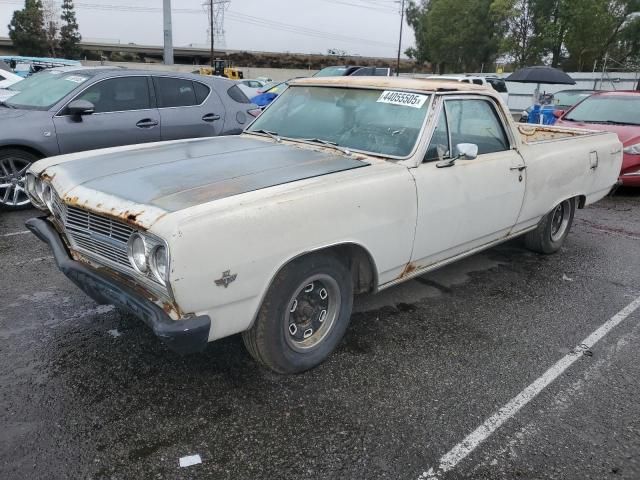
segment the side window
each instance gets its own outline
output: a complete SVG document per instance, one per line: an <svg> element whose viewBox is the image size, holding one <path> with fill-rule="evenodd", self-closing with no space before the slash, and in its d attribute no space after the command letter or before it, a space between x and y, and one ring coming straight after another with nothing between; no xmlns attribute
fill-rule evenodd
<svg viewBox="0 0 640 480"><path fill-rule="evenodd" d="M197 105L196 95L194 86L192 80L163 77L154 77L154 83L156 90L159 108L181 107Z"/></svg>
<svg viewBox="0 0 640 480"><path fill-rule="evenodd" d="M502 124L493 106L488 101L471 99L462 100L446 100L447 117L451 138L451 144L454 146L461 143L470 143L478 145L478 154L491 153L508 150L509 144Z"/></svg>
<svg viewBox="0 0 640 480"><path fill-rule="evenodd" d="M147 77L140 76L138 77L118 77L102 81L93 85L79 95L75 100L86 100L94 104L95 108L95 113L103 113L146 109L150 109L150 98Z"/></svg>
<svg viewBox="0 0 640 480"><path fill-rule="evenodd" d="M196 97L196 101L198 105L202 104L206 100L210 93L210 88L202 83L197 82L193 82Z"/></svg>
<svg viewBox="0 0 640 480"><path fill-rule="evenodd" d="M479 85L483 85L483 81L480 79L473 79L473 84Z"/></svg>
<svg viewBox="0 0 640 480"><path fill-rule="evenodd" d="M1 74L0 75L0 81L5 80L7 79Z"/></svg>
<svg viewBox="0 0 640 480"><path fill-rule="evenodd" d="M443 160L445 158L449 156L449 134L447 124L447 118L445 109L443 107L437 125L434 131L425 156L423 161L426 162Z"/></svg>

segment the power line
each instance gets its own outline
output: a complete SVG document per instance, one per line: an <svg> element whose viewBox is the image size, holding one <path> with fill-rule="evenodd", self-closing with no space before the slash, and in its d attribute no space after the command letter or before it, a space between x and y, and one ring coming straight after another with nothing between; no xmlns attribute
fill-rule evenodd
<svg viewBox="0 0 640 480"><path fill-rule="evenodd" d="M395 48L393 44L384 42L323 31L310 28L293 25L278 21L265 19L242 13L230 11L226 13L230 20L240 23L311 37L320 38L328 40L364 44L388 48ZM150 13L160 13L163 9L158 7L108 4L100 4L81 2L74 2L75 6L80 9L107 11ZM175 8L172 12L176 14L195 14L202 15L203 11L198 9L180 8ZM23 5L23 2L19 0L0 0L0 4L6 4Z"/></svg>

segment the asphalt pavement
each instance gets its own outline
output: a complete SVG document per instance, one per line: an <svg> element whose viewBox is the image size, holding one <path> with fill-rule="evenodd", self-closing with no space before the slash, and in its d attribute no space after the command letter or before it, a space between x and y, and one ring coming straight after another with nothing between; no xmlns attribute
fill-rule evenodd
<svg viewBox="0 0 640 480"><path fill-rule="evenodd" d="M303 375L279 376L256 366L237 336L210 344L205 353L184 357L173 354L141 323L107 306L98 306L58 272L47 247L24 229L24 221L38 212L0 213L0 479L419 479L640 479L640 309L615 317L640 296L640 192L627 190L579 212L564 248L552 257L525 251L520 241L513 241L376 295L359 298L347 337L327 363ZM530 389L558 362L569 357L572 363L532 397ZM580 347L581 342L613 319L617 322L596 344ZM529 396L514 412L504 407L523 392ZM180 468L180 458L198 454L202 463Z"/></svg>

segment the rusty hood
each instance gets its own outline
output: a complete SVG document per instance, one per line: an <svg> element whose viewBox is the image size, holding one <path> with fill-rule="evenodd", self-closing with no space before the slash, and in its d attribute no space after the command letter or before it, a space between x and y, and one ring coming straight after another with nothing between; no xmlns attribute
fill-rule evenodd
<svg viewBox="0 0 640 480"><path fill-rule="evenodd" d="M74 155L73 161L66 161L65 156L57 157L62 160L57 164L55 158L49 159L43 175L53 180L54 187L67 202L124 219L147 228L162 215L216 200L269 187L367 166L367 162L322 149L303 147L244 136L233 136L145 145L115 150L100 150Z"/></svg>

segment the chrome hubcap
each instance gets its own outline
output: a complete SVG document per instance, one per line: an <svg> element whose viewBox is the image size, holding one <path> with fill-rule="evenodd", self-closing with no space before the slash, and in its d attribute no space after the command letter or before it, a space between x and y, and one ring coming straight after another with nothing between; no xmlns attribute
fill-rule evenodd
<svg viewBox="0 0 640 480"><path fill-rule="evenodd" d="M25 174L31 164L29 161L18 158L9 157L0 159L0 203L9 206L22 206L28 204L30 201L27 195L25 187Z"/></svg>
<svg viewBox="0 0 640 480"><path fill-rule="evenodd" d="M552 214L551 229L551 240L555 242L562 238L566 231L569 223L571 209L570 200L566 200L555 208Z"/></svg>
<svg viewBox="0 0 640 480"><path fill-rule="evenodd" d="M341 297L337 282L330 276L323 274L319 274L310 277L300 284L290 299L285 316L285 337L289 346L296 351L307 351L318 345L326 336L334 325L341 306Z"/></svg>

